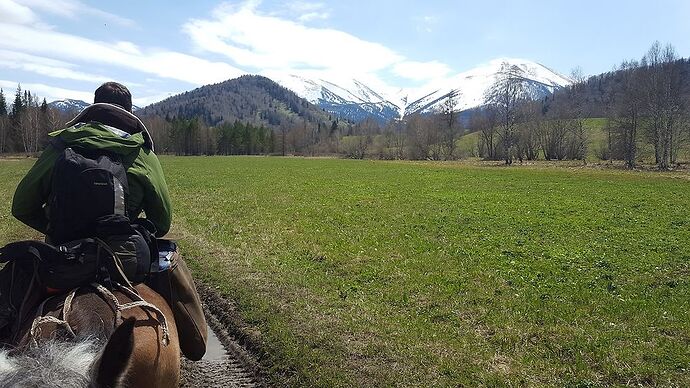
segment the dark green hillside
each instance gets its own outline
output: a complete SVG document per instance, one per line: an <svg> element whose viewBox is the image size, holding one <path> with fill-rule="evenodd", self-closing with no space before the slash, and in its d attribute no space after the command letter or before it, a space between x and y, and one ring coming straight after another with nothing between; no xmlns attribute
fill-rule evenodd
<svg viewBox="0 0 690 388"><path fill-rule="evenodd" d="M312 124L328 122L329 115L291 91L264 77L252 75L246 75L241 77L216 84L208 85L171 97L158 103L153 104L141 110L138 114L144 118L156 116L172 119L177 118L187 119L200 118L209 126L215 126L225 122L232 123L237 120L259 126L277 127L305 121Z"/></svg>

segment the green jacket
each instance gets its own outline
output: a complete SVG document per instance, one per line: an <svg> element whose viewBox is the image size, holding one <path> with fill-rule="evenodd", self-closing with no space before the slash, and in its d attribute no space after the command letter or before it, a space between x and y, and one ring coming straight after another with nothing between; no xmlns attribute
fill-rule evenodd
<svg viewBox="0 0 690 388"><path fill-rule="evenodd" d="M82 123L48 134L52 137L60 137L68 147L79 147L89 149L102 149L120 155L124 164L127 168L127 174L129 190L128 205L130 219L137 218L143 210L148 218L157 227L157 237L165 235L170 229L172 210L167 187L160 163L153 151L144 146L144 137L141 132L132 135L112 127L93 121L86 124ZM44 151L36 162L19 184L15 192L12 205L12 215L27 225L45 234L49 228L45 208L52 185L52 168L61 151L50 145Z"/></svg>

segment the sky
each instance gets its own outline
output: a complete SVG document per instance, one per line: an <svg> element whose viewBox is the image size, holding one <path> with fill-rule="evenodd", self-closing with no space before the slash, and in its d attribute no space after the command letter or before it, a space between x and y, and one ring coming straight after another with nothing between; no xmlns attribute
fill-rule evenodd
<svg viewBox="0 0 690 388"><path fill-rule="evenodd" d="M498 58L522 58L535 61L565 75L578 66L586 76L609 71L623 60L641 57L655 40L672 44L680 57L690 57L690 0L629 1L615 0L580 1L412 0L289 1L277 0L207 1L122 0L103 2L80 0L0 0L0 87L10 101L18 85L50 101L69 97L92 103L94 89L104 82L114 80L129 86L136 105L143 106L206 84L217 83L246 74L295 74L326 79L333 82L354 78L380 89L420 88L427 84L434 84Z"/></svg>

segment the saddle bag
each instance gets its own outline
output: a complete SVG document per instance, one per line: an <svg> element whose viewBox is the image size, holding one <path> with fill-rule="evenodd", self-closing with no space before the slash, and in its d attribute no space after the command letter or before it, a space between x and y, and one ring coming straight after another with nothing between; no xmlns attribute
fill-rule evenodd
<svg viewBox="0 0 690 388"><path fill-rule="evenodd" d="M127 217L119 215L109 215L98 218L95 224L95 234L100 237L102 241L106 243L107 247L103 247L113 256L116 257L122 273L119 278L123 275L130 283L139 283L143 282L148 274L152 259L152 250L149 243L151 239L151 234L143 227L137 224L131 224ZM107 267L111 275L116 275L119 271L111 265ZM126 284L125 279L118 279L122 283Z"/></svg>
<svg viewBox="0 0 690 388"><path fill-rule="evenodd" d="M176 244L171 240L158 239L159 256L158 260L152 263L150 275L147 284L167 301L173 312L178 331L181 351L189 360L196 361L201 359L206 352L207 334L207 326L200 298L197 292L191 273L178 251Z"/></svg>
<svg viewBox="0 0 690 388"><path fill-rule="evenodd" d="M39 281L48 289L61 290L71 289L84 284L88 284L98 279L101 262L101 258L98 252L98 243L93 239L83 239L66 243L57 247L38 241L22 241L11 243L0 249L0 262L7 262L11 261L20 265L31 262L36 264Z"/></svg>

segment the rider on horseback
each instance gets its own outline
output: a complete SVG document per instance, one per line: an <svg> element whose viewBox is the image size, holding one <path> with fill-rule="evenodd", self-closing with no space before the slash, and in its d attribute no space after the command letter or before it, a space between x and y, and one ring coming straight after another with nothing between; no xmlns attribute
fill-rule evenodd
<svg viewBox="0 0 690 388"><path fill-rule="evenodd" d="M181 351L191 360L200 360L206 351L207 328L201 304L191 274L172 241L158 239L168 232L171 222L171 207L166 182L150 136L145 126L132 112L131 94L123 85L109 81L96 90L94 102L68 123L69 127L49 134L50 144L18 186L13 200L12 213L17 219L45 234L48 244L32 241L11 243L0 249L0 262L12 261L0 271L0 344L13 342L27 313L49 294L56 294L96 282L104 284L121 284L133 290L133 283L144 282L169 303L179 334ZM103 261L104 250L112 260ZM146 219L138 218L143 211ZM159 267L159 252L163 257Z"/></svg>
<svg viewBox="0 0 690 388"><path fill-rule="evenodd" d="M50 144L17 187L12 204L12 213L20 221L46 235L46 241L56 245L69 241L90 237L93 232L93 218L113 214L136 219L143 210L147 218L155 227L154 234L160 238L168 232L171 222L171 206L167 187L160 163L154 152L153 142L145 126L132 112L131 94L125 86L114 82L107 82L95 90L94 102L68 123L69 127L49 134ZM71 181L55 173L66 149L73 149L79 153L104 154L112 156L126 175L104 190L110 190L110 199L106 201L92 197L88 198L79 182ZM10 322L17 318L18 310L23 300L39 299L43 296L25 298L25 293L39 293L24 282L16 282L22 275L4 268L0 273L0 337L6 337ZM13 277L15 285L27 290L9 290ZM56 201L56 192L61 192L62 199ZM106 183L88 182L89 186Z"/></svg>
<svg viewBox="0 0 690 388"><path fill-rule="evenodd" d="M89 150L100 150L119 155L126 167L129 192L127 207L130 219L136 219L143 209L147 218L155 225L158 237L165 235L170 227L172 210L167 187L160 163L154 152L153 142L145 126L132 112L131 94L125 86L114 82L107 82L95 90L94 104L85 109L69 123L72 127L49 134L53 138L57 138L64 142L66 147L76 147ZM16 189L12 206L12 213L20 221L52 238L52 234L63 232L51 229L50 210L47 206L51 187L52 169L61 151L52 143L46 149ZM60 183L70 185L69 181Z"/></svg>

